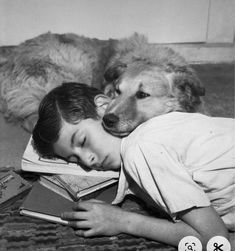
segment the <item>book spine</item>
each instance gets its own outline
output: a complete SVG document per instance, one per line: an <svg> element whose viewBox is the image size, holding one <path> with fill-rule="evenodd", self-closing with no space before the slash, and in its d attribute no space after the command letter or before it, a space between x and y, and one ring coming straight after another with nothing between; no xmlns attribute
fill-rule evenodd
<svg viewBox="0 0 235 251"><path fill-rule="evenodd" d="M115 183L117 183L117 180L113 179L112 180L104 182L97 186L95 186L83 191L78 191L76 197L77 195L77 199L82 199L80 198L86 197L86 199L88 199L94 197L94 194L95 196L97 191L97 195L100 191L100 190L104 189ZM91 195L89 198L89 194Z"/></svg>

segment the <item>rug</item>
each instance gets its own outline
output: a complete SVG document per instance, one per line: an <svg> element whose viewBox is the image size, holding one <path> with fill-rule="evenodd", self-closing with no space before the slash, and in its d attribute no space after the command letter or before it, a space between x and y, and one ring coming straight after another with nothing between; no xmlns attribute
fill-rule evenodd
<svg viewBox="0 0 235 251"><path fill-rule="evenodd" d="M18 198L4 209L0 211L0 251L53 251L57 250L62 251L109 251L121 250L126 251L147 250L174 251L178 249L150 240L144 238L140 238L124 234L111 237L103 237L87 238L79 237L74 229L70 227L48 222L43 220L33 218L20 215L19 212L19 208L27 195L24 195L22 198ZM122 206L124 209L138 213L147 214L147 212L138 200L133 197L129 197L125 201ZM35 182L36 178L31 175L26 173L23 177L31 183ZM0 172L8 171L11 168L2 168Z"/></svg>

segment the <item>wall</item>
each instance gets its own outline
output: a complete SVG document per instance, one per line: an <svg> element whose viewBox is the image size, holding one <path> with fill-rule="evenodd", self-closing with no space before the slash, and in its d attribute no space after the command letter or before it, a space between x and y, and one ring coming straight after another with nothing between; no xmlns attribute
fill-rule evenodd
<svg viewBox="0 0 235 251"><path fill-rule="evenodd" d="M234 41L235 21L235 1L233 0L210 0L209 14L208 19L207 38L207 42L230 42Z"/></svg>
<svg viewBox="0 0 235 251"><path fill-rule="evenodd" d="M96 37L100 39L119 38L127 36L136 31L144 34L148 36L150 42L159 43L205 42L231 42L233 39L234 23L231 17L233 13L231 7L234 0L117 0L34 0L0 0L0 45L13 45L48 31L61 33L72 32L90 37Z"/></svg>

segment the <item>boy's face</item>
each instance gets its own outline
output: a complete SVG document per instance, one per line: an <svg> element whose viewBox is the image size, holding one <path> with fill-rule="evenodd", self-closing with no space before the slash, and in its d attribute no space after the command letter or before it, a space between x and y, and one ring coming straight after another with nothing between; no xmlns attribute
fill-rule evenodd
<svg viewBox="0 0 235 251"><path fill-rule="evenodd" d="M54 150L55 154L65 159L70 162L75 162L80 163L91 169L102 170L119 170L121 162L120 151L120 147L121 139L113 136L105 131L102 126L102 120L95 120L90 118L82 120L76 124L70 124L66 122L63 122L58 141L54 145Z"/></svg>

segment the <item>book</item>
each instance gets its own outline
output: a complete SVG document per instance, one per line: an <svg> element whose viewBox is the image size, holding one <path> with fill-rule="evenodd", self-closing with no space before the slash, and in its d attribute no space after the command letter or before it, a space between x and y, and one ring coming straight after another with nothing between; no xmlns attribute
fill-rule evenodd
<svg viewBox="0 0 235 251"><path fill-rule="evenodd" d="M42 185L38 180L33 186L31 190L26 198L22 204L20 208L20 214L27 216L41 219L56 223L59 223L63 225L67 225L69 223L59 217L64 212L73 211L74 202L71 200L66 198ZM99 190L97 195L96 191L93 195L89 194L89 199L92 198L98 199L110 203L114 200L116 193L117 185L115 184L103 190Z"/></svg>
<svg viewBox="0 0 235 251"><path fill-rule="evenodd" d="M36 218L44 219L52 222L59 223L66 225L68 222L61 219L60 217L61 213L65 212L66 211L73 211L73 207L74 203L72 200L67 199L64 197L47 188L38 182L36 182L33 186L31 190L26 198L22 204L20 208L20 214L30 216Z"/></svg>
<svg viewBox="0 0 235 251"><path fill-rule="evenodd" d="M9 205L12 201L14 201L20 197L26 195L24 194L28 192L32 185L18 174L11 170L12 171L2 172L0 174L0 209L2 209Z"/></svg>
<svg viewBox="0 0 235 251"><path fill-rule="evenodd" d="M67 198L70 197L75 201L76 201L80 198L94 192L98 190L106 187L112 184L117 183L118 180L115 178L100 177L84 176L65 174L61 174L55 175L57 174L53 175L41 175L40 180L41 184L42 184L58 193ZM66 193L63 191L66 190Z"/></svg>
<svg viewBox="0 0 235 251"><path fill-rule="evenodd" d="M79 165L75 163L70 163L58 158L52 159L48 159L40 157L34 149L32 143L32 138L31 136L24 152L21 163L21 169L22 171L33 172L45 173L64 174L79 175L83 176L100 177L106 177L107 179L114 178L118 178L119 176L119 172L113 171L104 171L90 170L88 171L83 168Z"/></svg>

